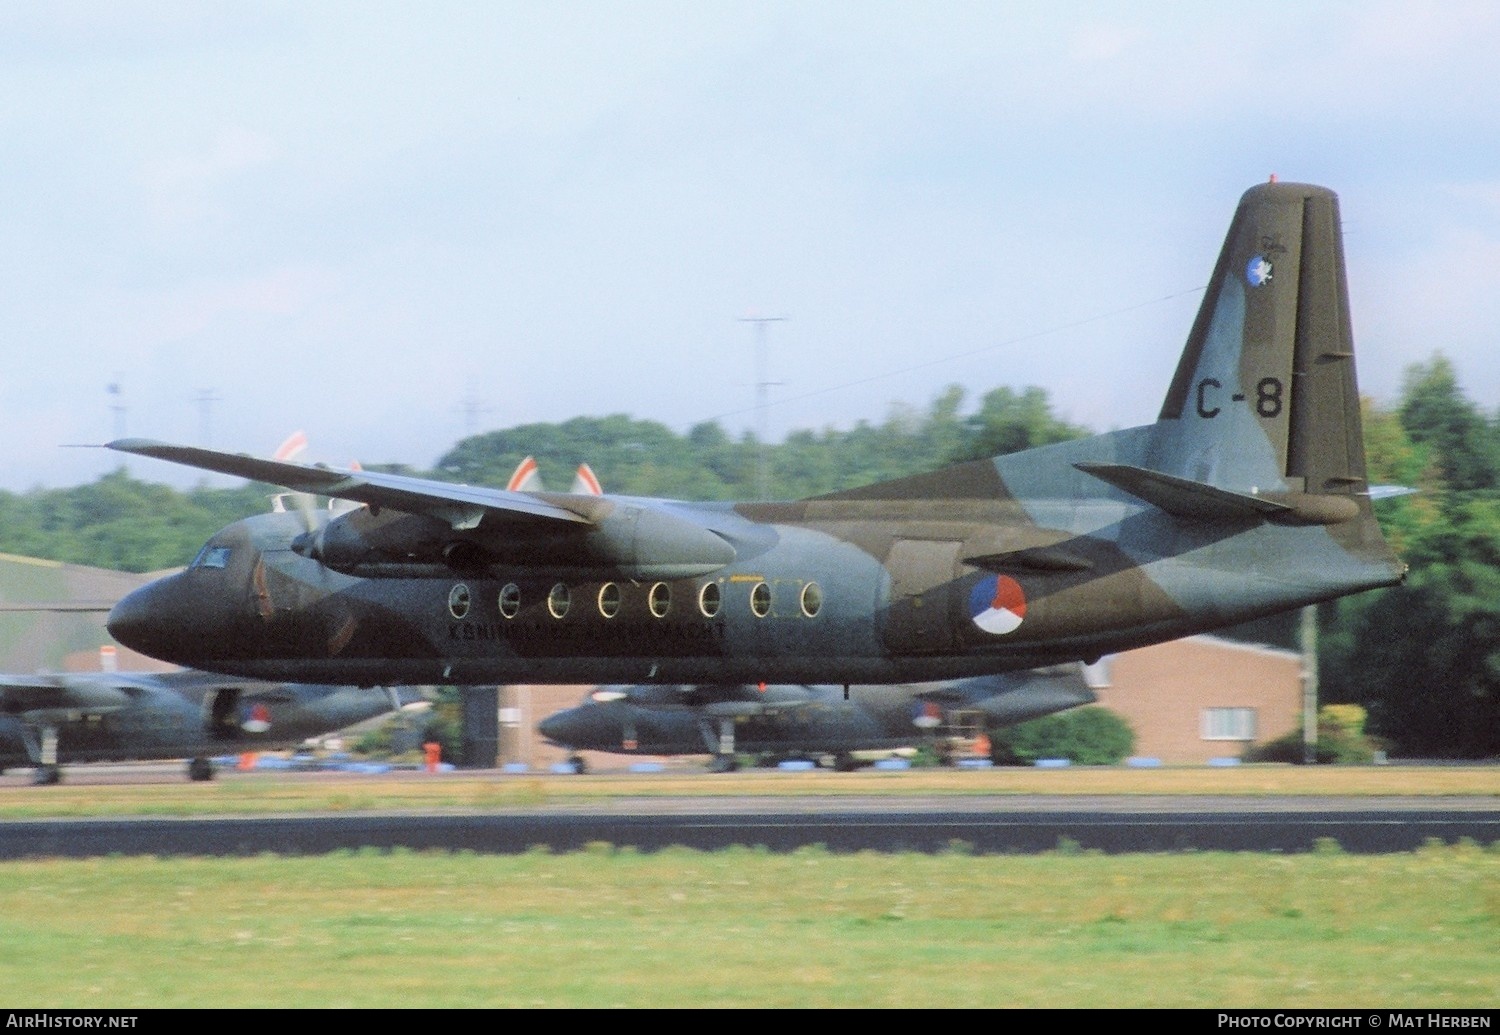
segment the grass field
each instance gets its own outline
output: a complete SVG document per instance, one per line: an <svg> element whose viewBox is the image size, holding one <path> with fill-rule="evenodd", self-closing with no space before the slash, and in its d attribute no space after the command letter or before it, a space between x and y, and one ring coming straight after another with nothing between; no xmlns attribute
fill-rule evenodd
<svg viewBox="0 0 1500 1035"><path fill-rule="evenodd" d="M983 1007L1496 1007L1500 995L1500 848L1440 844L1400 855L1200 853L1102 856L1063 850L1038 856L832 854L821 850L633 853L601 845L580 853L506 856L374 851L311 857L36 860L0 865L0 1003L15 1008L548 1006ZM854 773L633 774L619 777L443 774L326 779L319 775L233 774L209 784L11 786L0 789L0 818L101 815L292 814L315 811L475 812L573 806L629 808L632 798L751 796L1321 795L1500 799L1500 768L1244 766L1230 769L905 771Z"/></svg>
<svg viewBox="0 0 1500 1035"><path fill-rule="evenodd" d="M1495 1007L1500 998L1500 852L1458 844L1375 858L1327 852L1290 856L1215 853L1100 857L1062 852L1026 857L919 855L670 851L648 855L599 848L567 855L491 856L371 852L306 858L172 859L127 858L10 863L0 868L0 1001L11 1007L646 1007L756 1006L769 1007Z"/></svg>
<svg viewBox="0 0 1500 1035"><path fill-rule="evenodd" d="M0 789L0 819L122 815L257 815L319 811L408 811L521 810L551 805L597 804L631 798L699 798L726 795L780 797L883 796L1023 797L1041 795L1222 795L1241 797L1272 795L1488 797L1500 804L1500 767L1381 766L1331 767L1256 765L1218 769L1203 767L1147 769L1116 768L865 771L855 773L754 771L726 775L695 772L601 776L426 774L348 777L331 775L225 774L211 783L99 784L44 787L14 786Z"/></svg>

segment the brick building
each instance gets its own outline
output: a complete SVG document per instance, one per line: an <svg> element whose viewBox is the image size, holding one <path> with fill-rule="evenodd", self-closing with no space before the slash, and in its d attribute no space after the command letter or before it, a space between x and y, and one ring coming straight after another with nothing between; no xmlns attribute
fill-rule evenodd
<svg viewBox="0 0 1500 1035"><path fill-rule="evenodd" d="M1173 763L1205 763L1211 759L1241 756L1250 745L1268 743L1300 727L1302 663L1299 653L1204 635L1163 643L1114 655L1092 670L1104 674L1094 687L1100 704L1123 716L1136 733L1136 755Z"/></svg>

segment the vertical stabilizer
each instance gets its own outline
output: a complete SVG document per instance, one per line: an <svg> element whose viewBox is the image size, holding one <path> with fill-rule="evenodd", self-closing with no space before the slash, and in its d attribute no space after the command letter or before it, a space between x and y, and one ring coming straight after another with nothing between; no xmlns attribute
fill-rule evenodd
<svg viewBox="0 0 1500 1035"><path fill-rule="evenodd" d="M1242 197L1153 434L1150 463L1155 470L1237 492L1281 492L1347 495L1363 493L1367 487L1337 195L1322 186L1271 182L1251 188Z"/></svg>

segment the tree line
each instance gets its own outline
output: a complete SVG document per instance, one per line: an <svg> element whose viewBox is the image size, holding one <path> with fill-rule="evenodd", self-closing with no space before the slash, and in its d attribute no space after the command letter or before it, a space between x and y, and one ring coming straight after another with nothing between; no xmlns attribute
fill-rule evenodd
<svg viewBox="0 0 1500 1035"><path fill-rule="evenodd" d="M1450 757L1500 756L1500 414L1487 413L1466 397L1448 360L1440 354L1407 370L1399 400L1390 407L1364 403L1364 433L1372 483L1416 488L1419 492L1376 504L1383 529L1411 570L1404 585L1322 606L1320 684L1324 701L1359 704L1369 711L1368 729L1399 754ZM764 483L771 499L799 498L927 471L950 463L1008 453L1084 436L1090 431L1057 417L1043 388L995 388L966 413L964 389L950 385L923 410L899 404L880 422L861 421L849 429L796 430L779 443L760 443L752 432L733 436L715 421L697 424L682 435L661 423L620 414L518 426L467 437L438 460L426 477L503 486L524 456L536 457L548 488L567 490L577 463L589 462L608 492L702 500L755 499ZM277 489L262 485L182 491L132 478L123 467L90 484L69 488L0 493L0 551L139 573L185 564L211 534L230 521L266 510ZM1295 647L1295 622L1290 616L1231 633Z"/></svg>

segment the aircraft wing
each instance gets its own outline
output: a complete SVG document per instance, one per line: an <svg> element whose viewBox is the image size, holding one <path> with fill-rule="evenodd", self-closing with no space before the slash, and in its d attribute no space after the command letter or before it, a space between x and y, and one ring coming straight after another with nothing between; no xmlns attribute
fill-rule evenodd
<svg viewBox="0 0 1500 1035"><path fill-rule="evenodd" d="M408 476L361 470L354 471L178 445L146 439L121 439L106 444L106 448L285 487L295 491L346 499L378 507L441 518L456 529L473 528L486 517L506 523L592 524L588 517L525 493L455 484Z"/></svg>
<svg viewBox="0 0 1500 1035"><path fill-rule="evenodd" d="M602 703L621 700L643 707L676 706L697 707L714 716L744 716L783 712L837 696L836 688L830 687L819 689L802 685L776 684L761 687L745 684L639 684L635 685L610 685L601 687L589 695L592 700Z"/></svg>
<svg viewBox="0 0 1500 1035"><path fill-rule="evenodd" d="M993 725L1008 725L1097 701L1097 697L1090 686L1083 666L1077 662L970 678L940 684L929 684L919 689L916 697L954 707L972 708L984 713Z"/></svg>
<svg viewBox="0 0 1500 1035"><path fill-rule="evenodd" d="M382 508L443 521L455 532L479 531L471 540L503 550L522 537L512 534L519 531L545 537L567 532L578 533L580 554L598 563L615 565L634 578L670 578L694 576L718 569L736 558L735 547L713 530L651 502L584 495L540 497L531 493L454 484L409 476L359 470L343 470L139 439L121 439L107 444L106 448L283 486L298 492L336 497L368 505L372 517ZM340 546L332 531L364 512L333 517L319 537L313 556L330 565L362 556L366 548L357 529L346 538L356 544Z"/></svg>
<svg viewBox="0 0 1500 1035"><path fill-rule="evenodd" d="M98 613L106 613L111 610L116 600L77 600L73 601L34 601L0 602L0 612Z"/></svg>
<svg viewBox="0 0 1500 1035"><path fill-rule="evenodd" d="M0 675L0 712L23 716L40 712L61 712L100 713L122 709L134 703L134 695L116 679L95 675L40 674L28 676Z"/></svg>
<svg viewBox="0 0 1500 1035"><path fill-rule="evenodd" d="M805 707L815 702L810 700L764 701L741 700L735 701L716 701L701 705L704 715L715 718L744 718L775 715Z"/></svg>

